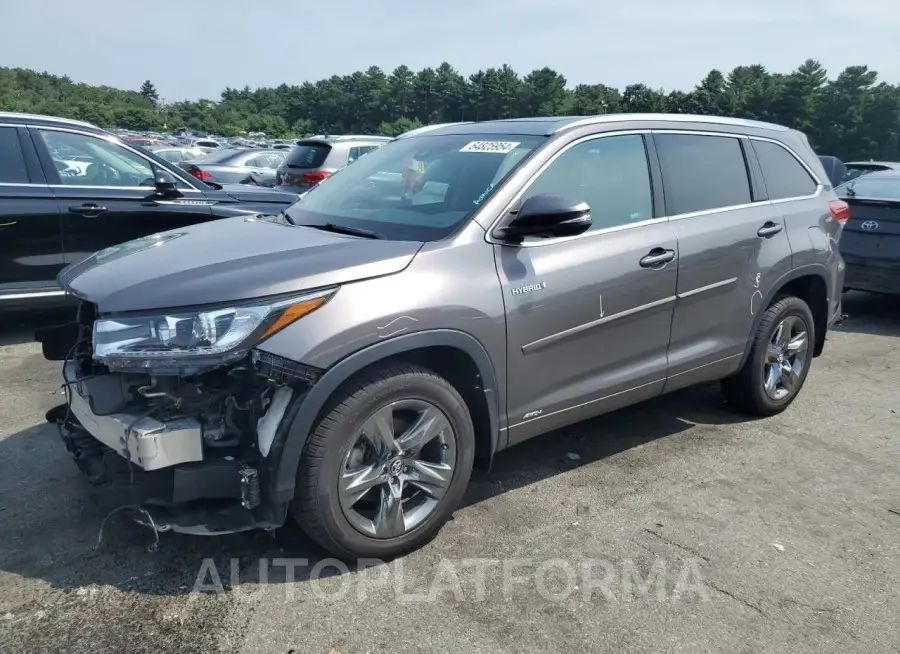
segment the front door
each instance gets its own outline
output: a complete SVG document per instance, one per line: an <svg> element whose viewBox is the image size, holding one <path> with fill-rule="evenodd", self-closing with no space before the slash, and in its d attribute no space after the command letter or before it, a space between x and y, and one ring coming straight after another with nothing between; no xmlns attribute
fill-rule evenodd
<svg viewBox="0 0 900 654"><path fill-rule="evenodd" d="M154 185L154 163L138 154L111 141L94 135L53 129L32 129L32 134L45 160L50 162L48 174L58 175L53 188L58 201L62 220L63 244L67 263L77 262L104 248L144 236L212 219L210 202L200 193L184 185L182 198L163 198L157 195Z"/></svg>
<svg viewBox="0 0 900 654"><path fill-rule="evenodd" d="M549 193L587 202L591 207L592 229L577 237L526 241L519 246L495 244L495 258L503 289L507 315L509 444L661 393L667 372L666 356L677 280L677 242L665 218L656 217L644 136L638 133L591 137L571 145L554 159L526 189L522 198Z"/></svg>

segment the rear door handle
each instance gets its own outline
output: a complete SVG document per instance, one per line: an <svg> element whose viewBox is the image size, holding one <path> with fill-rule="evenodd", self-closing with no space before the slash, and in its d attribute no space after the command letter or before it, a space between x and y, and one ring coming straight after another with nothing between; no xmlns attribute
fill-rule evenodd
<svg viewBox="0 0 900 654"><path fill-rule="evenodd" d="M72 206L68 209L70 213L81 215L87 217L94 217L108 211L106 207L94 204L84 204L80 206Z"/></svg>
<svg viewBox="0 0 900 654"><path fill-rule="evenodd" d="M773 222L769 221L764 224L757 232L758 236L763 237L768 237L776 234L782 231L783 227L781 224L777 224Z"/></svg>
<svg viewBox="0 0 900 654"><path fill-rule="evenodd" d="M639 261L640 266L646 268L653 268L675 260L675 251L661 248L655 248Z"/></svg>

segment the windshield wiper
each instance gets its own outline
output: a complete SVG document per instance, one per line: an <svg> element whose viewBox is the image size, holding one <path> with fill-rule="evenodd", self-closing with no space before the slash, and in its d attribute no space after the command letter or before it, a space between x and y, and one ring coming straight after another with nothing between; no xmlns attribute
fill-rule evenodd
<svg viewBox="0 0 900 654"><path fill-rule="evenodd" d="M384 237L379 233L355 227L333 223L327 223L323 224L302 224L297 226L312 228L335 233L356 236L372 239L383 239Z"/></svg>

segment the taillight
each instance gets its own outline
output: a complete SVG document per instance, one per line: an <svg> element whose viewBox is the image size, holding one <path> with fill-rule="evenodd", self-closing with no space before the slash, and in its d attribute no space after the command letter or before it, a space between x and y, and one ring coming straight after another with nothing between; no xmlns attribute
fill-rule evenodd
<svg viewBox="0 0 900 654"><path fill-rule="evenodd" d="M302 185L311 186L319 183L323 181L331 175L331 173L324 171L313 171L315 172L306 173L301 176L300 179Z"/></svg>
<svg viewBox="0 0 900 654"><path fill-rule="evenodd" d="M214 177L207 171L203 170L196 167L192 167L190 173L196 178L203 181L210 180Z"/></svg>
<svg viewBox="0 0 900 654"><path fill-rule="evenodd" d="M850 209L849 204L841 200L834 200L829 202L829 209L835 220L843 224L850 218Z"/></svg>

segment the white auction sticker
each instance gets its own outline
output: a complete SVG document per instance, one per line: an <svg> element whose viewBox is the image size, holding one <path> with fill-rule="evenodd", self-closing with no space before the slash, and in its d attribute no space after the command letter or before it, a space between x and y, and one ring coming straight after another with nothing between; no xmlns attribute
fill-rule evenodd
<svg viewBox="0 0 900 654"><path fill-rule="evenodd" d="M488 141L473 141L461 148L459 152L486 153L507 154L520 145L520 142Z"/></svg>

